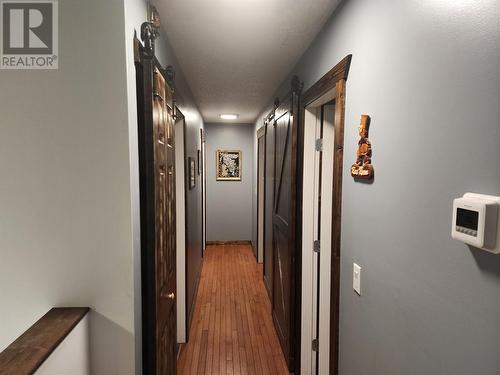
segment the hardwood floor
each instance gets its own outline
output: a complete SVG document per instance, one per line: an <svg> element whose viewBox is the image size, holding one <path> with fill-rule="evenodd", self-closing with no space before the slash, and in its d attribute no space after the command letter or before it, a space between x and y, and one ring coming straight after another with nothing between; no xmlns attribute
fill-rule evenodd
<svg viewBox="0 0 500 375"><path fill-rule="evenodd" d="M177 369L177 374L209 374L213 375L234 374L289 374L273 325L271 315L271 308L262 279L262 266L258 265L249 245L218 245L207 247L191 329L189 343L182 346Z"/></svg>

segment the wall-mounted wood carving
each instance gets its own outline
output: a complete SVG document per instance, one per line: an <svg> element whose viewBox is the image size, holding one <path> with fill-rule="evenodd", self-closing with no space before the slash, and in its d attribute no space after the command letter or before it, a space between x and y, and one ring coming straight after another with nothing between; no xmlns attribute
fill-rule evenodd
<svg viewBox="0 0 500 375"><path fill-rule="evenodd" d="M367 115L362 115L359 127L359 133L360 139L358 143L358 146L356 162L352 165L351 170L351 175L356 179L360 179L369 180L373 179L374 173L373 165L371 164L371 160L372 150L370 141L368 139L369 133L370 117Z"/></svg>

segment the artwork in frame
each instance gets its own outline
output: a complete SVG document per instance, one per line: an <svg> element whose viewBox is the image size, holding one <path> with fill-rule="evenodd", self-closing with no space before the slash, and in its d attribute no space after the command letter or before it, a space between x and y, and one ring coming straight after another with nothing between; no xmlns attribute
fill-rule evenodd
<svg viewBox="0 0 500 375"><path fill-rule="evenodd" d="M216 150L216 181L241 181L242 165L242 156L240 150Z"/></svg>
<svg viewBox="0 0 500 375"><path fill-rule="evenodd" d="M188 157L188 162L189 184L189 188L190 190L194 188L196 183L196 176L195 178L196 170L195 162L194 158L190 157Z"/></svg>

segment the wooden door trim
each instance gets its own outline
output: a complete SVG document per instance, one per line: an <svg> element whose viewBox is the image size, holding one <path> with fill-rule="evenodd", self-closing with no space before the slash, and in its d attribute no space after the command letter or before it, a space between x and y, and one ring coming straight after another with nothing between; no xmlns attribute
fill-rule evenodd
<svg viewBox="0 0 500 375"><path fill-rule="evenodd" d="M337 64L329 71L315 83L303 94L302 98L301 109L303 109L333 89L334 89L337 83L342 80L346 81L349 73L352 55L347 55Z"/></svg>
<svg viewBox="0 0 500 375"><path fill-rule="evenodd" d="M265 126L263 126L259 128L256 133L257 135L257 139L259 139L264 136L265 136Z"/></svg>
<svg viewBox="0 0 500 375"><path fill-rule="evenodd" d="M268 127L273 125L273 121L275 114L275 110L279 103L279 99L276 97L273 108L265 118L263 127L265 128L264 134L265 140L264 165L264 224L263 237L264 235L263 244L264 248L263 267L263 280L271 305L273 300L273 292L272 279L268 280L270 275L265 274L268 261L266 261L266 240L268 236L271 236L271 246L270 248L271 254L267 256L267 260L271 259L272 262L273 257L272 250L272 228L270 235L266 227L269 223L266 217L267 212L266 207L268 207L266 204L268 198L267 187L269 183L268 178L268 159L267 155L268 151L268 146L271 147L271 144L268 145L267 139L269 131ZM272 191L273 195L272 199L273 199L271 210L273 213L274 201L274 181L272 181L273 187ZM273 174L275 167L273 164ZM272 212L271 214L271 224L272 222ZM271 264L271 270L274 265ZM274 148L274 142L272 146Z"/></svg>
<svg viewBox="0 0 500 375"><path fill-rule="evenodd" d="M343 151L344 139L346 82L349 72L352 55L348 55L336 65L304 93L300 106L299 134L303 134L305 122L305 111L307 106L334 90L335 94L335 107L334 124L335 128L333 193L332 242L331 283L330 334L330 375L338 375L339 329L340 262L341 248L341 215L342 193ZM302 135L299 151L299 168L303 168L303 137ZM298 174L298 191L303 192L302 169ZM297 214L298 227L302 227L302 216ZM302 200L300 196L298 202L302 211ZM300 231L297 235L302 236Z"/></svg>

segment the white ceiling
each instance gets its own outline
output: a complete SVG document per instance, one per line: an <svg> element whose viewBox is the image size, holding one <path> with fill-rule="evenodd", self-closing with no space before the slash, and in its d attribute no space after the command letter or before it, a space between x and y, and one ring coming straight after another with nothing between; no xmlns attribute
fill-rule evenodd
<svg viewBox="0 0 500 375"><path fill-rule="evenodd" d="M157 0L158 9L169 41L180 64L205 122L222 122L218 115L222 113L239 113L238 123L253 123L263 108L273 101L272 96L337 6L340 0Z"/></svg>

